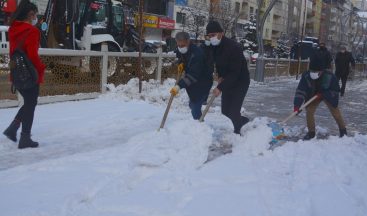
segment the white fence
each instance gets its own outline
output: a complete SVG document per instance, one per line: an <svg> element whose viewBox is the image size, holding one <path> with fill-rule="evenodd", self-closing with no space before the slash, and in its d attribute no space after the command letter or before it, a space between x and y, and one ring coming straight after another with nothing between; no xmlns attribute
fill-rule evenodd
<svg viewBox="0 0 367 216"><path fill-rule="evenodd" d="M132 77L138 77L137 71L139 67L138 60L138 53L107 52L107 45L102 45L102 52L75 50L51 49L40 49L39 53L47 66L45 76L45 82L41 87L39 103L50 103L64 101L89 99L98 97L102 93L106 93L106 84L111 83L117 85L127 83ZM157 54L142 53L143 65L142 64L143 73L141 77L145 80L154 79L161 80L170 77L175 77L176 69L172 64L175 59L175 54L162 53L161 48ZM264 72L266 78L276 78L282 76L295 76L298 71L302 72L308 69L309 61L301 61L299 65L298 60L282 59L274 59L266 58ZM8 49L0 49L0 108L19 106L22 102L22 98L18 95L14 95L10 93L9 71L8 64L9 60ZM356 71L353 73L354 77L366 78L365 65L359 64ZM255 70L255 64L249 64L250 75L253 79Z"/></svg>
<svg viewBox="0 0 367 216"><path fill-rule="evenodd" d="M45 82L41 87L39 102L40 104L72 100L78 100L96 98L102 93L106 92L107 83L121 84L125 83L130 79L138 76L137 72L139 67L138 60L139 53L107 52L107 45L102 45L102 52L92 51L74 50L52 49L40 49L39 53L46 65ZM175 59L175 54L162 53L161 49L158 49L158 53L154 54L148 53L142 53L143 61L143 71L142 78L146 80L151 79L161 80L172 76L169 74L174 73L174 68L172 63ZM13 95L10 93L9 70L8 66L9 60L9 49L0 49L0 108L19 106L22 102L22 98L18 95Z"/></svg>

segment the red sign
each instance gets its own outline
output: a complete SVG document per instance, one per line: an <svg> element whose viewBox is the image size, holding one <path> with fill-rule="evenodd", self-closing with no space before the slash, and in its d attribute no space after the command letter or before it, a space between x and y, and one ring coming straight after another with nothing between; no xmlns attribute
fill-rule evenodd
<svg viewBox="0 0 367 216"><path fill-rule="evenodd" d="M92 2L90 5L90 8L94 10L99 10L100 9L102 5L97 3Z"/></svg>
<svg viewBox="0 0 367 216"><path fill-rule="evenodd" d="M175 21L171 19L167 18L159 18L158 28L165 29L175 29Z"/></svg>
<svg viewBox="0 0 367 216"><path fill-rule="evenodd" d="M5 2L4 3L2 10L3 11L9 13L11 13L15 11L16 9L17 4L16 0L8 0Z"/></svg>

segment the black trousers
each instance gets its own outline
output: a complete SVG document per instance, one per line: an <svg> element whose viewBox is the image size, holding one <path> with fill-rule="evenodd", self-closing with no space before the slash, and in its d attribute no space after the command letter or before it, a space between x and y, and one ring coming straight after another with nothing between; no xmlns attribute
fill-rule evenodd
<svg viewBox="0 0 367 216"><path fill-rule="evenodd" d="M228 91L224 91L222 92L221 103L221 108L222 114L229 118L232 122L234 127L234 131L235 133L239 133L241 128L246 120L247 123L247 118L242 116L241 115L241 110L245 96L246 96L249 86L250 85L246 83L235 87L235 88L231 89Z"/></svg>
<svg viewBox="0 0 367 216"><path fill-rule="evenodd" d="M36 86L30 89L24 90L19 90L19 92L22 96L24 100L24 104L20 109L17 114L15 118L17 120L22 123L22 132L25 133L30 134L32 128L34 116L35 108L38 102L39 90L39 85Z"/></svg>
<svg viewBox="0 0 367 216"><path fill-rule="evenodd" d="M341 87L341 95L343 96L345 92L346 85L348 77L347 75L341 75L343 76L339 75L336 75L338 82L339 83L341 79L342 84Z"/></svg>

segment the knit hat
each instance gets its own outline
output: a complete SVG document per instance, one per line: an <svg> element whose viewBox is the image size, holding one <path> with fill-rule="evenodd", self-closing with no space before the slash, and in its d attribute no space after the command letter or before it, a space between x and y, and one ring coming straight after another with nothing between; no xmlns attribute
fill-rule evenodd
<svg viewBox="0 0 367 216"><path fill-rule="evenodd" d="M209 22L206 27L206 32L207 34L214 33L223 32L223 30L220 24L216 21L209 21Z"/></svg>

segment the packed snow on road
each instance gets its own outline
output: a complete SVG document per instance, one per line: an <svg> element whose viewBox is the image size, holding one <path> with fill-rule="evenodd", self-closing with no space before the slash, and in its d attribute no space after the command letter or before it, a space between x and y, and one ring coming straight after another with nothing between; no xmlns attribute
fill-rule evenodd
<svg viewBox="0 0 367 216"><path fill-rule="evenodd" d="M164 129L157 131L169 96L169 88L174 85L174 80L166 80L163 85L156 81L144 82L142 95L138 93L137 80L131 80L128 84L115 87L110 84L108 93L92 100L59 103L37 106L33 138L40 141L40 147L36 149L17 150L17 145L2 136L0 140L0 203L1 215L12 216L24 215L31 216L107 215L132 216L191 216L195 215L266 216L367 216L367 136L364 131L355 132L346 137L340 138L333 134L324 139L287 142L273 151L267 150L273 134L267 123L279 120L261 116L254 118L241 129L242 136L233 134L232 123L221 114L218 106L212 107L203 124L192 119L188 106L188 99L184 90L175 98ZM0 128L5 128L18 109L0 109ZM286 131L293 134L299 134L303 132L301 127L289 126ZM366 91L366 84L354 85L355 90ZM260 84L252 84L250 88L255 88ZM330 117L330 124L335 124Z"/></svg>

